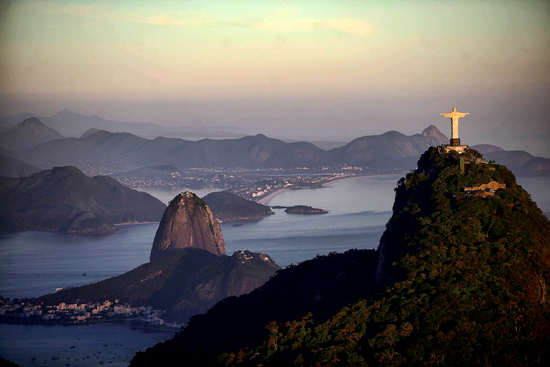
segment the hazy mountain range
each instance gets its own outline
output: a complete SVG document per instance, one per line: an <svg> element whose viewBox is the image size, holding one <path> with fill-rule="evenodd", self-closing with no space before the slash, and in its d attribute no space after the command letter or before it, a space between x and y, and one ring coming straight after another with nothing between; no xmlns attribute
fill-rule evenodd
<svg viewBox="0 0 550 367"><path fill-rule="evenodd" d="M136 135L144 137L153 138L159 136L164 136L185 137L189 139L198 139L207 137L216 138L242 137L244 134L239 133L235 128L220 126L206 129L201 127L186 126L168 127L154 123L123 122L108 120L95 115L87 116L65 109L49 117L28 113L6 116L0 120L0 131L6 131L14 127L22 121L31 118L38 118L46 125L56 130L61 134L68 137L79 137L91 128L116 132L129 132Z"/></svg>
<svg viewBox="0 0 550 367"><path fill-rule="evenodd" d="M100 129L105 126L116 129L135 129L134 123L120 123L104 120L96 116L85 116L66 110L44 120L67 131L66 126L78 127L79 131L88 128L81 136L64 138L60 133L30 114L7 117L0 121L0 125L6 126L15 123L15 118L24 118L9 130L0 134L1 155L19 160L4 160L10 168L2 167L3 175L15 176L22 172L32 172L30 165L45 169L60 166L72 165L88 173L99 172L123 172L142 169L147 166L150 171L156 167L173 167L176 171L192 168L237 168L257 169L280 168L287 169L301 167L311 168L355 166L368 169L368 172L401 172L415 168L418 156L429 147L448 143L448 138L433 125L426 128L422 133L409 136L393 131L378 135L360 137L343 146L326 151L309 142L297 142L289 143L260 134L234 139L205 139L197 141L162 137L149 139L127 132L112 132ZM508 165L517 175L550 175L550 159L533 156L523 151L508 151L492 145L475 146L485 153L487 158Z"/></svg>
<svg viewBox="0 0 550 367"><path fill-rule="evenodd" d="M316 168L324 166L351 165L380 169L399 168L407 168L414 164L417 156L428 147L445 143L449 140L434 126L430 126L420 134L406 136L398 132L390 132L377 136L368 136L359 138L344 146L326 151L308 142L288 143L261 135L251 136L235 139L189 141L181 139L160 137L153 139L145 139L129 133L114 133L106 131L92 131L79 138L68 138L53 140L39 145L31 149L19 152L18 158L25 162L46 168L62 165L72 165L85 170L89 167L109 167L115 171L166 165L171 165L181 168L210 168L214 167L231 168L239 167L252 168L286 168L303 167Z"/></svg>
<svg viewBox="0 0 550 367"><path fill-rule="evenodd" d="M493 160L498 163L505 165L514 172L517 176L527 176L550 175L550 159L540 157L536 157L527 152L520 150L515 150L507 151L497 146L489 145L478 145L471 147L481 152L487 160Z"/></svg>
<svg viewBox="0 0 550 367"><path fill-rule="evenodd" d="M28 176L34 173L41 171L42 169L32 165L24 163L17 159L0 153L0 176L9 177L23 177Z"/></svg>

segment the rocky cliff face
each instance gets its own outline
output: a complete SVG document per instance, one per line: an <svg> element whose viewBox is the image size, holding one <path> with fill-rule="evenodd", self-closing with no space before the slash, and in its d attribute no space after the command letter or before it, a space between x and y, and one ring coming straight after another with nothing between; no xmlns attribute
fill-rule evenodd
<svg viewBox="0 0 550 367"><path fill-rule="evenodd" d="M210 209L205 202L192 193L187 191L176 196L172 201L166 210L161 221L155 236L150 257L151 261L159 259L186 248L197 248L205 250L219 256L225 255L225 246L222 233L218 222Z"/></svg>

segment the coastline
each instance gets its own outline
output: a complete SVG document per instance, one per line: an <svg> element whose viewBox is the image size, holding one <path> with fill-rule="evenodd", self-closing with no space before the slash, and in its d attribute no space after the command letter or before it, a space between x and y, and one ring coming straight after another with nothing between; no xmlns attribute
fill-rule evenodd
<svg viewBox="0 0 550 367"><path fill-rule="evenodd" d="M145 222L130 222L116 223L113 225L118 226L132 225L141 224L149 224L160 223L160 221L149 221Z"/></svg>
<svg viewBox="0 0 550 367"><path fill-rule="evenodd" d="M271 200L278 195L283 192L291 190L305 189L309 189L309 187L304 187L302 188L282 188L277 190L258 200L257 203L268 206ZM368 175L350 175L348 176L340 177L336 177L332 179L326 180L328 181L322 184L321 188L325 188L330 184L352 178L362 177ZM320 188L318 187L312 187L315 188Z"/></svg>
<svg viewBox="0 0 550 367"><path fill-rule="evenodd" d="M269 202L276 196L281 193L292 189L288 188L282 188L284 189L279 189L269 194L265 197L257 201L257 203L264 205L269 206Z"/></svg>

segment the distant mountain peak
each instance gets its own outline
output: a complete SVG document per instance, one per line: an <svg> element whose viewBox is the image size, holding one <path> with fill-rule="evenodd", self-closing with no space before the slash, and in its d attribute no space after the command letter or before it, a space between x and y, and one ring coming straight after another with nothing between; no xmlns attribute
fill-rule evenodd
<svg viewBox="0 0 550 367"><path fill-rule="evenodd" d="M440 130L435 126L433 125L431 125L429 126L423 130L422 135L427 136L431 136L438 135L442 134Z"/></svg>
<svg viewBox="0 0 550 367"><path fill-rule="evenodd" d="M74 116L76 115L85 116L83 115L68 109L64 109L59 112L55 114L52 116L50 117L52 118L64 116Z"/></svg>
<svg viewBox="0 0 550 367"><path fill-rule="evenodd" d="M30 117L30 118L24 120L20 122L17 126L17 127L26 125L45 126L38 118L34 117Z"/></svg>
<svg viewBox="0 0 550 367"><path fill-rule="evenodd" d="M23 150L28 149L49 141L64 138L59 132L45 125L42 121L35 117L29 117L20 122L14 127L5 133L0 134L0 144L6 148L12 150Z"/></svg>
<svg viewBox="0 0 550 367"><path fill-rule="evenodd" d="M103 130L95 128L90 128L83 134L82 134L81 138L83 138L87 136L92 135L96 133L102 131L106 131L104 130Z"/></svg>
<svg viewBox="0 0 550 367"><path fill-rule="evenodd" d="M505 151L504 149L498 146L493 145L489 144L481 144L473 146L470 148L477 150L479 153L484 154L496 152Z"/></svg>

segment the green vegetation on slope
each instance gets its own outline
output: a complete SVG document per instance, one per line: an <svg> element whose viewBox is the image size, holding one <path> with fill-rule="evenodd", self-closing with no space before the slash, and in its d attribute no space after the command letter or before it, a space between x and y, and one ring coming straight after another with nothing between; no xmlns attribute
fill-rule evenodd
<svg viewBox="0 0 550 367"><path fill-rule="evenodd" d="M143 366L207 366L217 364L217 357L228 350L238 350L249 345L255 345L269 335L264 326L273 320L280 322L302 316L309 312L314 312L319 320L327 320L342 307L356 300L371 296L374 291L374 279L378 255L375 250L351 250L345 253L321 256L281 270L260 288L244 296L227 298L217 304L204 315L193 318L184 332L167 342L156 346L144 353L140 353L132 360L132 365Z"/></svg>
<svg viewBox="0 0 550 367"><path fill-rule="evenodd" d="M386 286L378 296L365 298L340 309L327 319L321 318L314 312L303 312L301 317L265 322L266 337L239 348L228 347L211 365L311 366L456 365L521 366L548 364L550 357L550 317L547 286L550 276L550 223L531 200L529 194L516 184L514 176L506 167L492 164L473 164L465 174L459 171L456 154L441 152L431 147L419 160L418 169L399 181L393 215L381 240L377 284ZM159 347L146 359L139 355L134 360L142 365L166 352L163 361L185 365L197 365L199 358L190 349L181 354L173 353L173 349ZM506 189L499 189L493 196L483 197L480 192L467 196L462 187L483 185L491 180L506 184ZM208 325L208 313L201 322ZM480 157L474 150L471 157ZM179 340L186 340L184 331ZM205 362L212 361L203 354ZM277 297L277 293L264 296Z"/></svg>

